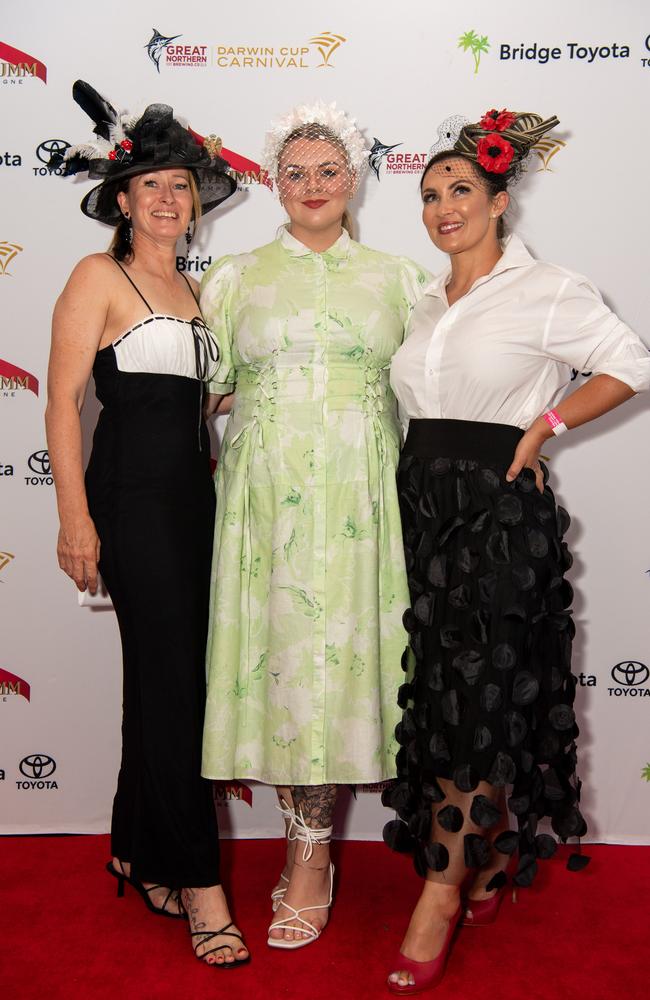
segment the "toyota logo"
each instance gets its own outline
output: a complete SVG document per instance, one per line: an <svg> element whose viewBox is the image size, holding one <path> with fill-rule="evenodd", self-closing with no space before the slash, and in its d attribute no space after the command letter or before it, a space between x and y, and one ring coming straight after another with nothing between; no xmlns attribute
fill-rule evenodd
<svg viewBox="0 0 650 1000"><path fill-rule="evenodd" d="M647 682L650 677L650 670L646 665L638 661L622 661L614 666L611 671L611 675L614 681L621 686L630 687L635 687Z"/></svg>
<svg viewBox="0 0 650 1000"><path fill-rule="evenodd" d="M645 42L645 46L648 51L650 51L650 34L646 37Z"/></svg>
<svg viewBox="0 0 650 1000"><path fill-rule="evenodd" d="M60 139L49 139L40 143L36 150L36 155L41 163L48 164L52 156L57 153L64 154L71 144L64 140Z"/></svg>
<svg viewBox="0 0 650 1000"><path fill-rule="evenodd" d="M56 762L50 756L43 754L32 754L22 759L19 765L20 772L27 778L40 779L48 778L56 769Z"/></svg>
<svg viewBox="0 0 650 1000"><path fill-rule="evenodd" d="M28 460L28 466L33 472L44 476L49 476L51 472L51 468L48 450L44 449L36 452L31 455Z"/></svg>

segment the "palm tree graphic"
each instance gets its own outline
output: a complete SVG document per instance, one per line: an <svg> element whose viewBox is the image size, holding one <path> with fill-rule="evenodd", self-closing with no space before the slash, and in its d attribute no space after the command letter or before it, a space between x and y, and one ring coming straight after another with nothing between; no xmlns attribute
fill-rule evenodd
<svg viewBox="0 0 650 1000"><path fill-rule="evenodd" d="M647 763L643 769L642 767L641 775L646 781L650 782L650 763Z"/></svg>
<svg viewBox="0 0 650 1000"><path fill-rule="evenodd" d="M474 58L475 66L474 74L478 73L481 55L483 53L487 53L490 45L487 36L478 36L473 29L460 36L457 46L465 51L471 50Z"/></svg>
<svg viewBox="0 0 650 1000"><path fill-rule="evenodd" d="M348 39L343 36L324 31L319 35L309 40L311 44L315 45L321 55L323 62L316 68L327 67L332 68L329 61L337 48Z"/></svg>

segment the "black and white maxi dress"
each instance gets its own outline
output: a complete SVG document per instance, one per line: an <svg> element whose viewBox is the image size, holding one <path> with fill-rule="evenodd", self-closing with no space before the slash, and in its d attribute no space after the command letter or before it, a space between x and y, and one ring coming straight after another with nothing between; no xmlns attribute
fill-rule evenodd
<svg viewBox="0 0 650 1000"><path fill-rule="evenodd" d="M202 416L204 383L216 365L216 345L200 317L190 321L155 313L134 285L151 314L96 354L93 370L97 396L103 405L85 478L89 507L101 544L99 568L114 603L121 633L124 672L123 693L122 756L112 820L112 853L123 862L130 862L136 878L176 888L219 884L219 851L216 818L210 783L200 776L202 731L205 701L205 662L212 539L215 503L208 435Z"/></svg>
<svg viewBox="0 0 650 1000"><path fill-rule="evenodd" d="M449 865L449 833L469 869L486 864L492 846L506 854L520 854L513 882L528 886L537 871L537 860L554 854L556 839L537 827L546 816L559 839L582 836L587 828L579 809L580 783L576 777L576 723L573 706L576 681L571 672L571 585L563 578L572 561L564 537L570 520L547 484L540 494L532 470L524 469L513 483L504 478L524 429L558 400L571 376L571 370L609 374L641 392L650 383L650 358L641 340L608 309L590 282L561 268L534 260L516 236L511 236L496 267L450 307L444 294L449 272L433 281L413 311L406 341L393 358L390 381L409 427L397 475L411 603L403 621L410 637L402 664L406 674L398 699L404 713L398 727L397 781L383 796L400 817L386 825L384 838L395 849L413 852L417 872L445 871ZM507 805L518 829L491 834L501 821L499 799L508 786ZM439 779L452 780L466 807L446 803ZM480 781L492 786L491 795L475 793Z"/></svg>

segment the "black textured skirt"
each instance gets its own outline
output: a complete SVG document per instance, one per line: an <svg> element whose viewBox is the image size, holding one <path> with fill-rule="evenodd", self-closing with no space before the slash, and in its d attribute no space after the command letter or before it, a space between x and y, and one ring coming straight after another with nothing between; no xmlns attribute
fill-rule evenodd
<svg viewBox="0 0 650 1000"><path fill-rule="evenodd" d="M575 739L578 734L573 708L576 681L570 670L571 643L575 631L569 608L573 591L563 575L573 562L563 537L569 525L568 513L556 504L550 487L538 492L532 470L524 469L512 484L504 480L522 431L513 426L454 420L412 420L398 470L398 484L411 603L403 619L410 639L402 664L407 676L398 696L404 714L398 728L397 782L384 793L384 803L397 811L399 819L387 824L383 836L394 849L413 852L417 872L444 868L432 828L432 807L446 799L438 779L452 780L459 792L472 793L481 781L508 792L506 802L518 829L501 833L491 845L506 854L520 853L514 883L527 886L536 874L538 858L550 857L557 847L555 838L538 830L539 821L549 816L552 830L561 840L584 835L586 827L578 806ZM467 866L480 866L489 856L488 844L475 837L465 852ZM471 803L473 822L488 827L490 810L478 794ZM581 867L578 857L570 866Z"/></svg>

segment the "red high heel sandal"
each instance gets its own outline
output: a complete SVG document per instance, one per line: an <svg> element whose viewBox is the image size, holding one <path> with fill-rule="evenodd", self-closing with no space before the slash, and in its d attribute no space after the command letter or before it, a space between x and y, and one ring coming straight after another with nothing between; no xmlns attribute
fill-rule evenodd
<svg viewBox="0 0 650 1000"><path fill-rule="evenodd" d="M429 961L417 961L404 956L400 950L396 964L396 971L411 972L415 983L402 985L387 980L388 991L396 995L414 995L439 984L443 977L448 956L455 930L463 912L462 904L449 922L449 926L443 946L437 957Z"/></svg>
<svg viewBox="0 0 650 1000"><path fill-rule="evenodd" d="M463 916L460 925L466 927L473 926L484 926L495 922L499 909L504 898L507 886L503 885L490 897L484 900L472 900L464 897L463 904ZM516 888L513 888L512 895L513 902L516 902Z"/></svg>

